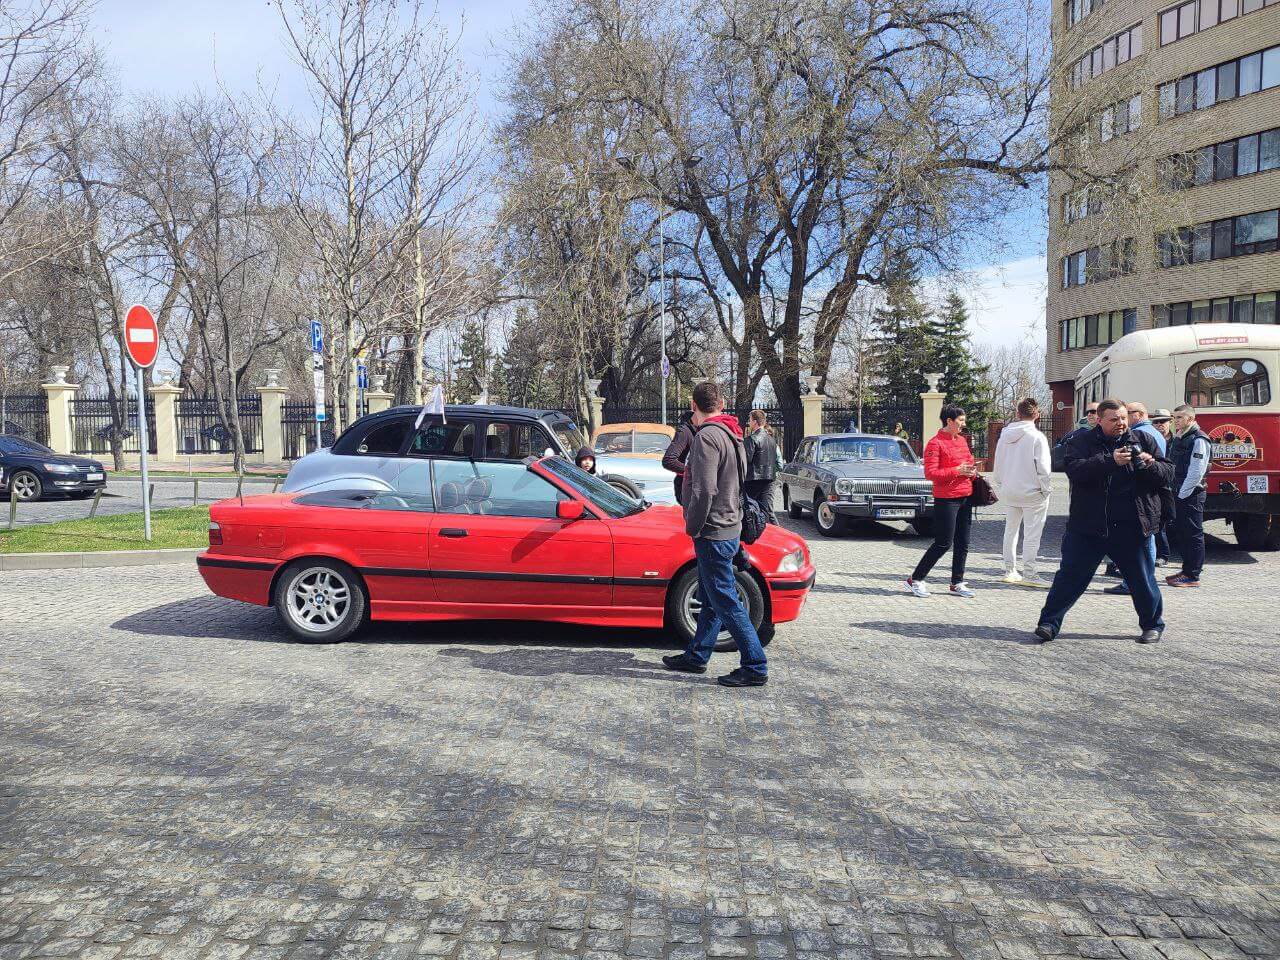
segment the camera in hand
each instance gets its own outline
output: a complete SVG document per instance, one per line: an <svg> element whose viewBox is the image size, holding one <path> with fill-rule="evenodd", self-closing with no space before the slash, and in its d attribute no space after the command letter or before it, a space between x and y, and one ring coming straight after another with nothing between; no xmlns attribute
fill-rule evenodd
<svg viewBox="0 0 1280 960"><path fill-rule="evenodd" d="M1129 450L1132 461L1132 465L1136 468L1141 468L1143 465L1139 459L1140 454L1143 452L1141 446L1135 443L1129 445Z"/></svg>

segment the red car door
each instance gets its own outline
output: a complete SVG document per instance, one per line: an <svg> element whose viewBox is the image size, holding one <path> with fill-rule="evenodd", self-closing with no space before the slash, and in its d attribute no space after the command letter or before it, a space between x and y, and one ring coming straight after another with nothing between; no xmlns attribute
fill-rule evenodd
<svg viewBox="0 0 1280 960"><path fill-rule="evenodd" d="M589 515L574 521L559 520L556 515L556 503L570 498L522 463L435 460L435 508L429 551L438 604L445 605L468 604L468 616L535 617L558 610L608 607L612 604L613 546L608 524Z"/></svg>

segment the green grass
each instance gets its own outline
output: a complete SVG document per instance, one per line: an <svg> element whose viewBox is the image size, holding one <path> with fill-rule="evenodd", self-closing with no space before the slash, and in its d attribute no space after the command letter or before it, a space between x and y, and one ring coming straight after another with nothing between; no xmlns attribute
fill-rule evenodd
<svg viewBox="0 0 1280 960"><path fill-rule="evenodd" d="M197 506L153 511L152 516L153 539L149 542L144 539L143 514L139 512L26 526L11 530L0 530L0 554L39 552L84 552L179 548L202 548L208 543L209 506Z"/></svg>

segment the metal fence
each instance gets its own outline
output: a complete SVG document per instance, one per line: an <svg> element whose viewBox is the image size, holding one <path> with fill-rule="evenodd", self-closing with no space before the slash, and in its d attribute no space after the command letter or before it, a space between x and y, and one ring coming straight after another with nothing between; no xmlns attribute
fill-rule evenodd
<svg viewBox="0 0 1280 960"><path fill-rule="evenodd" d="M177 401L176 410L179 452L185 454L233 453L234 449L233 435L229 425L230 417L223 415L216 398L183 397ZM260 452L262 448L262 423L261 398L258 394L239 397L237 403L241 430L246 452Z"/></svg>
<svg viewBox="0 0 1280 960"><path fill-rule="evenodd" d="M843 406L823 405L823 432L833 432L859 431L868 433L888 435L894 434L900 427L906 430L912 448L918 453L922 450L925 439L922 420L922 407L918 400L912 403L907 402L872 404L863 405L860 412L856 406ZM859 413L861 413L861 425L859 428Z"/></svg>
<svg viewBox="0 0 1280 960"><path fill-rule="evenodd" d="M81 395L73 399L70 405L70 414L74 453L83 454L105 455L110 453L112 438L118 433L122 441L123 453L136 454L141 451L136 433L137 415L137 399L131 395L124 400L124 416L122 425L117 429L113 420L113 406L121 403L120 398L113 402L109 397ZM147 422L148 430L148 452L154 454L156 450L155 419L153 410L148 410Z"/></svg>
<svg viewBox="0 0 1280 960"><path fill-rule="evenodd" d="M316 450L316 426L314 401L287 401L283 403L281 416L285 459L296 459ZM326 420L321 426L322 443L326 447L331 446L335 438L332 426L333 418L332 403L326 403Z"/></svg>
<svg viewBox="0 0 1280 960"><path fill-rule="evenodd" d="M46 394L0 396L0 433L19 436L41 443L47 443L49 438L48 417L48 398Z"/></svg>

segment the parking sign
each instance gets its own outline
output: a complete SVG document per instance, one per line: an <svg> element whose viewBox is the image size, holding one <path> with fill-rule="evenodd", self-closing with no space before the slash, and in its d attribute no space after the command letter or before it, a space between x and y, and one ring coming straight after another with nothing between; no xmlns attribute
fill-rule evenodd
<svg viewBox="0 0 1280 960"><path fill-rule="evenodd" d="M322 352L324 344L323 337L323 330L321 324L318 320L311 320L311 339L313 352L318 354Z"/></svg>

